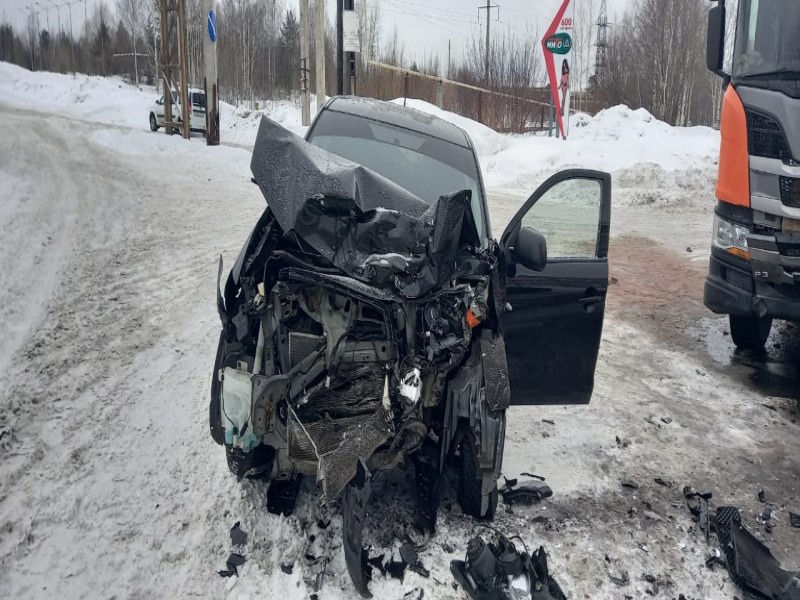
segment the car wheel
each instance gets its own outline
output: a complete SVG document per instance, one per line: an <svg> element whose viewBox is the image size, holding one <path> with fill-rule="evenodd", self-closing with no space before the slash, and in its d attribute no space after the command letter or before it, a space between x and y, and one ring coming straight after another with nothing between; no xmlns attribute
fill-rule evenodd
<svg viewBox="0 0 800 600"><path fill-rule="evenodd" d="M158 129L158 125L154 114L152 112L149 117L149 119L150 127L151 131L156 132Z"/></svg>
<svg viewBox="0 0 800 600"><path fill-rule="evenodd" d="M460 507L464 513L478 519L490 519L494 517L498 500L498 492L496 483L489 497L489 502L486 512L482 513L481 507L482 501L482 478L478 463L476 443L473 436L470 432L462 440L459 447L459 482L457 496Z"/></svg>
<svg viewBox="0 0 800 600"><path fill-rule="evenodd" d="M730 315L729 319L731 332L731 336L737 348L744 350L759 350L763 348L769 336L773 321L772 317L759 317L755 315L742 316Z"/></svg>

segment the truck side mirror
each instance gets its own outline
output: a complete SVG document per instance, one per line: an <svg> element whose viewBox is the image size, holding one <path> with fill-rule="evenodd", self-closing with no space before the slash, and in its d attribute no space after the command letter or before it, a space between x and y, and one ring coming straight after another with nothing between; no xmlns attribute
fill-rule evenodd
<svg viewBox="0 0 800 600"><path fill-rule="evenodd" d="M726 12L724 0L719 0L719 4L710 9L708 17L707 46L707 68L715 74L721 77L725 76L723 69L724 53Z"/></svg>

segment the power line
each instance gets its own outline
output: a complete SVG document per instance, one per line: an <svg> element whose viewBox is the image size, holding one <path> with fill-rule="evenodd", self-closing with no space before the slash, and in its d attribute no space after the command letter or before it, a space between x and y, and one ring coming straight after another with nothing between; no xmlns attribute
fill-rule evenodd
<svg viewBox="0 0 800 600"><path fill-rule="evenodd" d="M438 23L430 19L435 19L436 17L429 15L424 17L416 13L407 12L392 8L388 8L382 5L382 9L399 14L410 16L423 21L438 28L443 29L452 33L469 39L469 37L462 31L448 27L442 23ZM448 22L448 19L442 18L442 22Z"/></svg>
<svg viewBox="0 0 800 600"><path fill-rule="evenodd" d="M393 6L382 6L382 9L387 11L410 16L416 16L423 18L438 20L447 23L456 23L475 24L474 20L468 19L463 19L461 20L443 16L435 15L427 15L423 16L416 12L407 11Z"/></svg>
<svg viewBox="0 0 800 600"><path fill-rule="evenodd" d="M453 15L465 17L470 17L470 14L432 6L425 4L421 4L410 0L406 1L396 0L384 0L382 1L401 6L413 6L424 9L427 11L437 11L449 15Z"/></svg>

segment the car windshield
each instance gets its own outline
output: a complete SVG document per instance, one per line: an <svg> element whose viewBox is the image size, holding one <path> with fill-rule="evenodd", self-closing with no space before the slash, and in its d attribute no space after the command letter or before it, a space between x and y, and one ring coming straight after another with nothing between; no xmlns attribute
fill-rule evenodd
<svg viewBox="0 0 800 600"><path fill-rule="evenodd" d="M484 236L480 189L475 158L470 149L417 132L368 119L330 110L322 113L316 122L309 138L310 142L332 153L360 164L384 176L431 204L444 194L467 189L472 192L472 210L480 236Z"/></svg>
<svg viewBox="0 0 800 600"><path fill-rule="evenodd" d="M736 39L733 61L733 77L767 77L771 75L778 77L792 76L800 79L800 0L740 0Z"/></svg>
<svg viewBox="0 0 800 600"><path fill-rule="evenodd" d="M204 93L198 93L194 92L196 93L192 93L192 103L195 107L204 108L206 107L206 99Z"/></svg>

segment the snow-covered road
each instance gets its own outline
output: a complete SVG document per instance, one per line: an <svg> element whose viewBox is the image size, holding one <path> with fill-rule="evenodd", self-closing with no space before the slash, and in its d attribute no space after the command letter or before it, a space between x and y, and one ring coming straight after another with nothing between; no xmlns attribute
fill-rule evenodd
<svg viewBox="0 0 800 600"><path fill-rule="evenodd" d="M232 147L207 148L201 143L0 106L0 184L3 190L0 206L0 318L4 332L0 350L0 596L12 598L310 597L316 576L326 564L321 598L354 598L341 553L341 525L336 506L321 509L309 485L294 516L284 519L266 513L263 484L236 482L226 469L224 455L207 434L208 387L219 325L213 300L218 255L229 265L264 206L258 189L249 182L249 152ZM735 592L723 572L704 568L705 544L695 533L680 490L686 484L715 491L715 502L743 507L745 521L756 528L757 492L764 486L779 508L779 525L764 537L785 567L800 568L800 530L790 530L785 508L800 509L800 438L795 401L767 396L752 378L765 361L733 359L724 321L705 313L700 298L707 251L713 172L685 170L673 180L689 182L682 197L673 183L654 188L627 169L616 173L612 252L612 284L594 400L589 407L513 408L509 417L504 470L510 478L526 470L546 477L556 495L541 505L499 514L494 525L548 551L552 572L571 598L642 598L652 586L645 574L661 582L655 597L732 598ZM420 554L431 578L408 573L403 582L379 577L371 585L378 598L399 598L417 585L431 598L464 598L451 584L449 560L463 556L473 523L464 518L446 489L438 533ZM377 547L391 549L410 515L413 499L405 494L407 473L385 478L374 494L370 537ZM793 374L785 371L798 355L793 329L783 327L771 339L768 358L788 351L781 368L765 369L791 383L770 388L769 393L792 397ZM240 578L222 579L217 574L231 549L227 531L236 520L250 534ZM523 193L510 183L489 190L495 230ZM629 571L630 583L620 589L607 574ZM640 485L635 493L619 485L626 478ZM294 564L292 575L281 572L280 564Z"/></svg>

